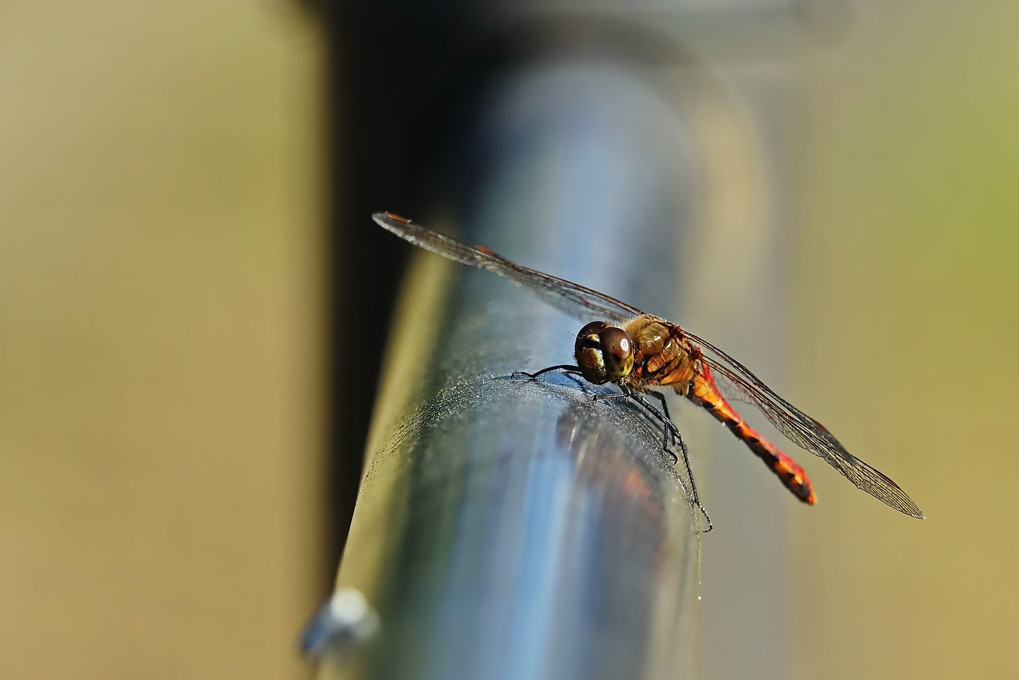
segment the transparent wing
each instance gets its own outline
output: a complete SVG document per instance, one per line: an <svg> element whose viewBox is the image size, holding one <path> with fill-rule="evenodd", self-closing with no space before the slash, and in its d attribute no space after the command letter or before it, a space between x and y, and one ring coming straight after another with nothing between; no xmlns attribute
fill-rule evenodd
<svg viewBox="0 0 1019 680"><path fill-rule="evenodd" d="M686 335L705 350L704 360L718 379L719 388L728 397L753 404L791 441L823 459L858 487L893 508L913 517L924 518L923 513L896 483L879 471L850 454L825 427L780 397L743 365L709 342L684 330ZM460 263L491 272L522 288L540 300L580 320L603 320L621 324L644 314L641 310L584 286L512 263L484 247L471 246L392 213L376 213L372 217L377 224L411 243Z"/></svg>
<svg viewBox="0 0 1019 680"><path fill-rule="evenodd" d="M894 509L916 518L924 519L922 511L896 483L884 474L849 453L830 431L820 423L804 413L778 395L748 369L726 353L710 343L684 329L684 333L705 351L703 359L716 377L719 389L727 396L755 405L777 429L792 442L823 459L856 486Z"/></svg>
<svg viewBox="0 0 1019 680"><path fill-rule="evenodd" d="M460 263L493 273L524 289L538 299L563 312L583 321L602 320L620 324L645 314L638 309L587 287L513 263L483 247L472 246L391 213L375 213L372 219L382 227L411 243Z"/></svg>

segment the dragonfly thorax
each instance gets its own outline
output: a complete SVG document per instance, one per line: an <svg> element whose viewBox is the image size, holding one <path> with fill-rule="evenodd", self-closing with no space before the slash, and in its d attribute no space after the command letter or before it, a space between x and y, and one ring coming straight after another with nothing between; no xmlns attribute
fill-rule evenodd
<svg viewBox="0 0 1019 680"><path fill-rule="evenodd" d="M624 328L633 342L636 363L626 380L630 387L639 389L646 386L670 386L685 397L692 382L700 372L699 352L688 341L679 327L656 317L645 315L632 320Z"/></svg>

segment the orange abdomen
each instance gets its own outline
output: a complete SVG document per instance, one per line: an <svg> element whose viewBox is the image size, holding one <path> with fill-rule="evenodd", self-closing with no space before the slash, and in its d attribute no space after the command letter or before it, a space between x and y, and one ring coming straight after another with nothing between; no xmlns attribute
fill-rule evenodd
<svg viewBox="0 0 1019 680"><path fill-rule="evenodd" d="M732 408L720 394L708 368L704 365L703 374L694 377L687 396L695 403L705 408L718 420L747 445L799 500L809 504L815 504L817 499L805 471L789 457L765 439L745 422Z"/></svg>

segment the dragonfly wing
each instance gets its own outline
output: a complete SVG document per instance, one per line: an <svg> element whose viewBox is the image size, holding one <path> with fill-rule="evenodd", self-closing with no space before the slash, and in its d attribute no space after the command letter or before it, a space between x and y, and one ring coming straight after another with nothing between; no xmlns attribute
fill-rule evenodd
<svg viewBox="0 0 1019 680"><path fill-rule="evenodd" d="M452 237L441 234L421 225L391 213L375 213L372 219L382 227L413 244L457 262L493 273L522 288L534 297L567 314L583 321L600 320L621 324L643 314L640 310L590 288L516 264L483 247L472 246Z"/></svg>
<svg viewBox="0 0 1019 680"><path fill-rule="evenodd" d="M898 511L916 518L924 518L922 511L894 481L876 469L849 453L828 429L777 394L747 368L719 348L684 329L684 333L704 350L703 360L715 375L722 379L717 382L721 391L730 393L732 397L755 405L777 429L792 442L823 459L857 487Z"/></svg>

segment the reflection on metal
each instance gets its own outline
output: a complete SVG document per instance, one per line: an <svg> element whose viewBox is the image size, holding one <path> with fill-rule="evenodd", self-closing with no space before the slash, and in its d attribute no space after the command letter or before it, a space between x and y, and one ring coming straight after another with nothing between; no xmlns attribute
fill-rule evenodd
<svg viewBox="0 0 1019 680"><path fill-rule="evenodd" d="M320 609L306 627L302 635L300 647L304 656L317 659L329 656L341 661L374 636L379 629L379 618L377 612L372 608L363 594L355 588L340 588Z"/></svg>
<svg viewBox="0 0 1019 680"><path fill-rule="evenodd" d="M380 514L368 517L358 508L339 581L363 559L380 559L366 569L377 574L372 595L386 624L353 677L392 678L635 678L660 676L664 667L677 674L689 661L682 628L696 597L697 542L692 529L696 519L680 484L660 446L660 432L625 403L596 401L570 379L554 375L548 382L504 376L453 385L424 404L395 432L391 445L376 457L362 487L362 499L385 491L368 505ZM381 555L365 542L387 543Z"/></svg>

